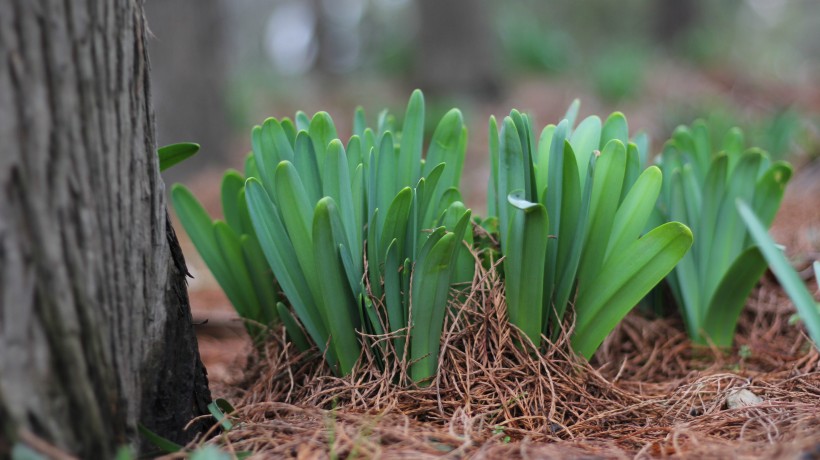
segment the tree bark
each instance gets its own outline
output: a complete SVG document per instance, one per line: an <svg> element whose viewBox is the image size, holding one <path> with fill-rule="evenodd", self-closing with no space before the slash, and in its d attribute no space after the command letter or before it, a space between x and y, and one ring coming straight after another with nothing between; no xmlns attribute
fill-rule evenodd
<svg viewBox="0 0 820 460"><path fill-rule="evenodd" d="M3 152L0 156L0 431L0 449L34 437L81 458L111 458L118 445L136 442L138 422L176 442L185 442L203 427L182 428L195 415L203 414L210 399L205 371L198 357L185 284L185 264L166 214L163 184L156 159L142 0L0 0L0 136Z"/></svg>

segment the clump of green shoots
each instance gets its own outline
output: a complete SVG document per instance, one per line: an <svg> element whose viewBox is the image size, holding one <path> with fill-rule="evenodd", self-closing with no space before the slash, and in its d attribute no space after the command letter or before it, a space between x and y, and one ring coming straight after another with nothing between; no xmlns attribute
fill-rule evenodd
<svg viewBox="0 0 820 460"><path fill-rule="evenodd" d="M252 236L259 245L255 255L265 260L265 267L258 267L257 274L272 274L291 306L276 300L275 308L295 344L305 350L312 342L319 347L330 367L341 376L351 373L361 353L362 340L358 333L393 334L393 350L377 349L383 358L407 359L411 380L423 383L436 373L440 337L452 284L472 280L473 264L464 263L465 241L471 243L470 211L463 205L458 187L466 148L466 131L460 111L452 110L441 119L423 159L424 99L418 90L411 95L401 131L392 130L392 117L382 113L377 130L367 129L363 110L356 112L353 136L344 145L329 114L320 112L310 118L299 111L294 120L270 118L252 131L253 152L246 162L245 177L230 172L234 189L223 195L223 203L239 199L236 210L226 208L226 219L240 225L234 232ZM176 185L173 194L180 217L193 239L218 239L217 224L205 238L197 233L208 233L202 216L184 188ZM251 273L230 271L222 278L252 280ZM202 245L207 251L222 246ZM212 270L221 268L206 261ZM237 311L243 299L237 297ZM202 221L198 226L191 215ZM236 219L227 218L230 210Z"/></svg>
<svg viewBox="0 0 820 460"><path fill-rule="evenodd" d="M564 318L570 304L574 305L575 327L571 340L572 348L589 359L607 335L647 292L667 275L692 244L692 234L686 226L677 222L666 223L643 232L661 189L662 175L658 167L640 168L648 143L644 135L630 142L626 118L620 113L612 114L604 123L596 116L589 117L574 128L578 107L577 100L559 124L544 127L536 144L531 120L515 110L502 121L500 134L493 118L490 123L491 176L489 195L491 213L497 212L504 267L507 302L510 321L521 329L536 346L540 346L542 334L555 338L564 325Z"/></svg>
<svg viewBox="0 0 820 460"><path fill-rule="evenodd" d="M676 302L681 309L690 338L697 344L711 343L719 347L731 347L738 318L748 296L766 269L766 261L744 223L736 207L736 200L748 202L766 229L775 217L792 172L791 167L783 161L771 162L767 154L760 149L746 148L742 131L736 128L727 133L721 144L715 144L705 123L699 120L690 127L679 127L664 147L657 164L669 179L664 185L658 200L654 221L672 219L679 220L693 229L695 240L693 247L666 280Z"/></svg>

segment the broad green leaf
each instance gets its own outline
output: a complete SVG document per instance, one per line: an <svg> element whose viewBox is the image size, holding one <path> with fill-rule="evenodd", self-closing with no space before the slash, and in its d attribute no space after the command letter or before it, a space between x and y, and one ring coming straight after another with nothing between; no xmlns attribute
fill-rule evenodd
<svg viewBox="0 0 820 460"><path fill-rule="evenodd" d="M344 229L344 240L340 242L347 248L355 270L354 277L360 280L363 273L361 257L362 252L361 221L356 221L356 210L354 205L346 155L342 143L338 140L334 140L329 143L323 173L323 195L332 197L338 209ZM355 290L353 294L359 294Z"/></svg>
<svg viewBox="0 0 820 460"><path fill-rule="evenodd" d="M753 210L765 226L770 226L780 206L781 201L785 192L786 186L792 175L792 167L786 162L778 161L771 166L757 182L755 189L753 202L751 202Z"/></svg>
<svg viewBox="0 0 820 460"><path fill-rule="evenodd" d="M570 141L576 156L582 186L584 185L587 175L587 166L594 151L600 150L602 125L600 118L596 116L590 116L583 120L573 132Z"/></svg>
<svg viewBox="0 0 820 460"><path fill-rule="evenodd" d="M557 340L563 318L569 301L572 296L584 243L583 238L572 236L585 234L588 221L596 156L590 156L587 172L588 177L584 183L582 193L575 163L575 158L571 150L565 149L563 188L564 199L562 203L562 228L559 232L564 235L569 235L570 238L559 239L559 250L557 263L556 284L554 288L554 312L551 339Z"/></svg>
<svg viewBox="0 0 820 460"><path fill-rule="evenodd" d="M702 286L699 282L699 275L696 265L694 250L686 253L676 267L673 274L674 280L673 286L679 286L678 294L682 303L685 322L691 337L696 337L700 328L706 312L705 298L703 297ZM671 185L669 204L669 218L678 221L684 220L687 216L682 174L680 170L675 170L668 181ZM695 237L695 244L702 243Z"/></svg>
<svg viewBox="0 0 820 460"><path fill-rule="evenodd" d="M310 122L309 131L310 137L313 142L314 149L316 154L317 162L320 166L324 165L327 147L331 141L338 138L337 132L333 121L327 112L321 111L314 115Z"/></svg>
<svg viewBox="0 0 820 460"><path fill-rule="evenodd" d="M576 328L571 341L574 350L589 360L600 344L623 317L658 283L670 272L692 244L692 232L685 226L677 222L670 222L654 229L631 244L629 248L610 260L603 266L597 279L602 281L595 284L596 289L588 289L580 291L576 304Z"/></svg>
<svg viewBox="0 0 820 460"><path fill-rule="evenodd" d="M712 240L712 248L709 255L710 262L706 272L704 289L705 298L712 298L723 275L743 250L745 239L745 227L736 209L735 202L739 198L749 202L753 199L757 175L762 157L760 152L750 151L743 154L734 169L729 172L731 177L727 184L727 190L720 205L719 218L715 231L710 236Z"/></svg>
<svg viewBox="0 0 820 460"><path fill-rule="evenodd" d="M260 306L256 297L254 287L243 254L239 238L225 221L218 220L213 223L214 235L223 260L228 269L230 290L226 289L226 293L231 300L241 317L257 320L260 316ZM252 327L248 327L250 332L254 332Z"/></svg>
<svg viewBox="0 0 820 460"><path fill-rule="evenodd" d="M543 205L525 200L519 195L509 195L509 201L514 210L510 221L504 260L505 284L508 313L511 323L520 328L538 348L541 344L543 299L544 260L546 256L549 227L548 215Z"/></svg>
<svg viewBox="0 0 820 460"><path fill-rule="evenodd" d="M365 129L367 128L365 112L362 106L357 106L354 113L353 130L354 136L362 136Z"/></svg>
<svg viewBox="0 0 820 460"><path fill-rule="evenodd" d="M742 309L748 296L766 270L766 262L757 247L750 247L737 257L721 279L709 303L699 336L696 342L703 344L707 344L708 339L718 347L730 347L733 341L736 325Z"/></svg>
<svg viewBox="0 0 820 460"><path fill-rule="evenodd" d="M292 147L295 143L296 136L298 131L293 121L286 117L280 121L281 127L286 136L287 139Z"/></svg>
<svg viewBox="0 0 820 460"><path fill-rule="evenodd" d="M594 175L589 217L589 225L585 239L585 246L579 268L578 282L579 290L592 289L591 279L596 278L603 262L616 212L623 182L626 159L626 150L623 143L618 140L613 140L608 143L597 160Z"/></svg>
<svg viewBox="0 0 820 460"><path fill-rule="evenodd" d="M240 191L244 186L244 179L238 171L230 169L224 174L221 184L221 199L224 219L232 229L239 235L244 234L240 216L240 203L238 199Z"/></svg>
<svg viewBox="0 0 820 460"><path fill-rule="evenodd" d="M249 272L260 308L260 316L253 319L267 325L272 324L277 321L278 317L277 311L275 306L278 301L278 297L275 288L275 280L271 269L268 265L258 241L255 238L248 235L242 235L240 238L244 260Z"/></svg>
<svg viewBox="0 0 820 460"><path fill-rule="evenodd" d="M408 103L401 135L400 157L398 161L398 185L401 187L414 185L420 176L421 172L422 146L424 138L424 127L425 107L423 95L420 90L415 90L412 94Z"/></svg>
<svg viewBox="0 0 820 460"><path fill-rule="evenodd" d="M411 319L411 355L410 376L417 384L428 384L430 377L434 376L438 367L438 357L444 317L446 312L451 272L449 268L453 253L458 242L456 236L452 233L443 234L445 229L441 228L430 236L422 249L414 267L413 277L411 283L412 308Z"/></svg>
<svg viewBox="0 0 820 460"><path fill-rule="evenodd" d="M308 202L315 203L324 196L323 189L323 180L322 171L315 152L312 141L309 135L306 131L299 131L296 137L294 149L294 159L293 164L298 172L301 179L307 195Z"/></svg>
<svg viewBox="0 0 820 460"><path fill-rule="evenodd" d="M176 184L172 187L171 200L182 225L203 260L213 274L220 286L236 308L242 309L245 304L239 294L239 289L236 285L232 273L232 267L224 260L215 235L211 218L199 202L187 188L180 184Z"/></svg>
<svg viewBox="0 0 820 460"><path fill-rule="evenodd" d="M295 123L297 131L309 131L310 127L310 123L311 121L307 114L302 111L297 111L295 115Z"/></svg>
<svg viewBox="0 0 820 460"><path fill-rule="evenodd" d="M338 372L342 375L348 375L352 370L361 352L360 346L356 335L357 322L352 320L357 317L357 306L356 299L351 291L339 253L339 241L345 236L335 203L331 197L323 197L315 207L312 232L314 264L319 281L320 309L328 328L331 346L335 349L339 367Z"/></svg>
<svg viewBox="0 0 820 460"><path fill-rule="evenodd" d="M498 213L500 236L502 252L506 252L505 247L509 227L510 215L512 211L511 206L505 198L515 190L524 190L525 186L524 179L524 164L523 149L513 121L510 117L505 117L501 131L499 148L500 160L499 166L497 196L499 200Z"/></svg>
<svg viewBox="0 0 820 460"><path fill-rule="evenodd" d="M294 248L299 265L313 293L319 292L320 279L316 275L316 270L313 253L313 244L311 238L311 232L313 217L313 208L307 197L306 193L295 167L289 162L284 161L276 168L275 179L275 186L278 199L279 210L289 238Z"/></svg>
<svg viewBox="0 0 820 460"><path fill-rule="evenodd" d="M625 146L628 144L629 140L627 120L621 112L613 112L607 119L602 126L600 143L598 148L604 150L608 143L613 140L618 140Z"/></svg>
<svg viewBox="0 0 820 460"><path fill-rule="evenodd" d="M547 321L548 313L552 310L550 307L554 292L555 279L559 270L564 268L556 266L558 257L560 233L566 225L562 226L563 212L562 205L565 199L563 182L564 172L564 161L567 156L574 156L571 146L567 140L569 125L565 119L558 124L553 135L550 148L549 169L549 183L544 204L547 211L550 228L553 238L548 239L543 282L543 321ZM569 155L564 154L569 149Z"/></svg>
<svg viewBox="0 0 820 460"><path fill-rule="evenodd" d="M164 171L169 168L196 154L200 148L199 144L186 142L167 145L159 148L158 153L160 167L160 171Z"/></svg>
<svg viewBox="0 0 820 460"><path fill-rule="evenodd" d="M651 166L642 173L626 196L616 213L609 238L609 242L604 259L604 265L609 258L621 253L640 237L644 230L647 222L657 200L661 188L662 176L660 169L655 166Z"/></svg>
<svg viewBox="0 0 820 460"><path fill-rule="evenodd" d="M245 186L247 203L254 227L259 237L259 242L270 266L285 295L313 341L324 351L328 335L324 321L317 308L317 304L303 272L300 268L296 252L277 210L259 181L254 178L249 178ZM328 357L332 358L333 354L329 352Z"/></svg>
<svg viewBox="0 0 820 460"><path fill-rule="evenodd" d="M410 210L413 198L413 190L409 187L405 187L395 197L387 211L383 227L379 237L381 245L379 249L379 263L383 262L382 255L387 253L388 246L396 238L397 244L398 257L403 259L405 255L405 242L407 237L408 225L410 217Z"/></svg>

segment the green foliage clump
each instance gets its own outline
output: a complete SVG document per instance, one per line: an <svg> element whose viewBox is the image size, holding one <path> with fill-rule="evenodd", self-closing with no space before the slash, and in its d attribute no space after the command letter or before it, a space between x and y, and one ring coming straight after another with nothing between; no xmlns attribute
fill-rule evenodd
<svg viewBox="0 0 820 460"><path fill-rule="evenodd" d="M473 267L464 240L470 245L473 235L467 232L471 213L462 203L458 186L466 148L466 128L459 110L449 111L439 122L423 161L424 99L418 90L410 99L401 132L393 130L394 118L383 112L375 131L366 127L364 112L357 110L353 136L343 145L330 116L322 111L310 118L298 112L294 121L269 119L252 130L253 153L246 162L246 181L237 173L229 173L236 190L223 194L223 203L238 200L237 209L226 213L237 215L235 232L260 245L254 255L264 258L269 269L257 267L256 272L274 275L294 312L273 297L264 305L280 315L292 340L304 350L311 342L318 345L329 365L340 375L350 374L362 350L358 332L394 335L393 350L377 349L382 357L408 358L411 379L419 383L431 377L436 370L440 336L452 283L472 280ZM213 224L212 236L185 188L176 185L173 194L181 219L194 240L219 239L221 231L231 237L231 225ZM205 260L219 279L251 281L251 273L241 272L238 262L227 268L224 259L210 257ZM229 282L223 286L242 317L256 319L255 310L247 310L243 299ZM267 325L276 318L262 317ZM273 287L272 278L264 284Z"/></svg>
<svg viewBox="0 0 820 460"><path fill-rule="evenodd" d="M719 147L715 145L706 123L698 121L690 127L680 126L664 147L657 163L668 179L661 191L654 220L676 219L692 228L695 238L693 248L681 261L666 281L677 304L681 308L690 338L701 345L710 342L720 347L731 346L738 318L748 296L766 269L766 262L742 221L735 204L739 198L749 203L766 227L770 226L778 209L793 169L783 161L772 162L764 151L756 148L746 149L743 133L737 128L729 130Z"/></svg>
<svg viewBox="0 0 820 460"><path fill-rule="evenodd" d="M690 229L678 222L670 222L643 233L660 191L662 178L660 169L652 166L641 172L641 158L646 158L647 140L641 135L630 143L626 118L620 113L612 114L604 123L596 116L588 117L575 127L578 105L576 100L561 123L544 127L536 144L529 117L514 110L504 119L499 133L494 119L490 121L491 179L489 189L490 213L497 213L501 245L505 257L504 266L507 302L510 321L523 330L536 346L541 345L541 333L556 337L563 326L565 313L574 299L575 319L572 347L589 359L606 336L640 299L667 275L690 247L692 240Z"/></svg>

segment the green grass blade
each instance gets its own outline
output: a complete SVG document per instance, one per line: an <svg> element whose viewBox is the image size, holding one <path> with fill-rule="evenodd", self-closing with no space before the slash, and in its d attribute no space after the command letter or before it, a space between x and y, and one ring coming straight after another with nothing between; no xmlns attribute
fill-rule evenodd
<svg viewBox="0 0 820 460"><path fill-rule="evenodd" d="M366 245L367 263L367 272L370 284L371 293L376 299L380 299L383 293L382 286L382 273L383 257L380 251L381 244L380 241L380 232L377 228L378 215L380 212L376 209L368 224Z"/></svg>
<svg viewBox="0 0 820 460"><path fill-rule="evenodd" d="M295 123L297 131L309 131L310 123L311 121L307 114L302 111L297 111L295 117Z"/></svg>
<svg viewBox="0 0 820 460"><path fill-rule="evenodd" d="M499 172L499 137L497 123L495 117L491 116L489 122L489 142L490 172L490 178L488 184L487 208L489 216L498 216L499 200L498 184Z"/></svg>
<svg viewBox="0 0 820 460"><path fill-rule="evenodd" d="M548 125L543 128L538 141L536 155L534 159L534 163L536 186L538 197L542 197L550 182L549 175L549 170L552 146L553 142L552 140L556 129L556 125Z"/></svg>
<svg viewBox="0 0 820 460"><path fill-rule="evenodd" d="M570 142L576 155L582 187L584 185L587 175L587 168L590 158L594 151L600 150L602 126L600 118L596 116L590 116L583 120L573 132L570 138Z"/></svg>
<svg viewBox="0 0 820 460"><path fill-rule="evenodd" d="M317 163L324 166L327 147L331 140L338 139L338 135L333 120L327 112L321 111L314 115L310 122L310 125L308 130L316 153Z"/></svg>
<svg viewBox="0 0 820 460"><path fill-rule="evenodd" d="M263 127L256 125L252 130L251 142L253 151L253 163L257 167L258 176L255 174L248 174L248 177L258 177L270 195L274 192L273 180L275 167L278 165L278 159L273 142L267 132L263 131Z"/></svg>
<svg viewBox="0 0 820 460"><path fill-rule="evenodd" d="M218 220L213 223L213 230L216 242L230 276L229 283L231 293L226 289L226 293L236 308L240 316L245 319L260 320L261 311L248 268L245 262L239 238L230 226L223 221ZM248 326L249 332L255 332L252 327ZM251 334L253 339L255 334Z"/></svg>
<svg viewBox="0 0 820 460"><path fill-rule="evenodd" d="M296 137L294 149L294 160L293 164L297 171L298 171L307 195L308 202L315 203L324 196L321 169L314 149L312 140L306 131L299 131Z"/></svg>
<svg viewBox="0 0 820 460"><path fill-rule="evenodd" d="M602 281L593 285L597 288L580 291L576 304L576 328L571 341L574 350L589 360L601 343L622 318L657 284L670 272L690 247L692 243L692 232L685 226L677 222L670 222L656 228L632 243L630 247L604 265L597 279Z"/></svg>
<svg viewBox="0 0 820 460"><path fill-rule="evenodd" d="M243 309L245 305L239 295L238 289L233 281L232 268L224 259L216 239L211 218L199 202L187 188L180 184L175 184L171 191L171 200L182 225L203 260L235 307L239 310Z"/></svg>
<svg viewBox="0 0 820 460"><path fill-rule="evenodd" d="M273 144L276 154L277 162L286 161L294 162L294 158L293 145L279 122L273 118L268 118L265 122L262 128L264 133L266 132Z"/></svg>
<svg viewBox="0 0 820 460"><path fill-rule="evenodd" d="M297 133L296 127L292 120L286 117L280 121L281 127L286 136L287 139L290 145L294 145Z"/></svg>
<svg viewBox="0 0 820 460"><path fill-rule="evenodd" d="M570 134L575 124L576 119L577 119L580 107L580 100L576 98L573 100L563 118L563 119L567 120L568 126L568 134Z"/></svg>
<svg viewBox="0 0 820 460"><path fill-rule="evenodd" d="M768 233L764 224L754 213L745 202L737 202L738 209L748 229L773 272L794 304L809 333L816 347L820 349L820 307L781 251L775 245ZM820 286L820 263L815 261L813 265L815 276Z"/></svg>
<svg viewBox="0 0 820 460"><path fill-rule="evenodd" d="M244 179L238 171L230 169L223 176L220 189L223 214L225 220L232 229L239 235L244 233L240 215L240 203L238 199L240 191L244 186Z"/></svg>
<svg viewBox="0 0 820 460"><path fill-rule="evenodd" d="M592 191L594 167L596 160L595 156L590 157L586 180L582 191L575 164L575 158L570 149L565 151L564 169L565 173L563 180L564 198L562 204L562 227L560 233L564 235L584 235L587 227ZM583 248L584 238L575 237L559 240L559 252L557 265L560 269L556 276L556 284L553 304L554 310L551 339L557 340L561 324L574 288Z"/></svg>
<svg viewBox="0 0 820 460"><path fill-rule="evenodd" d="M321 300L320 309L325 319L331 339L331 346L335 349L338 360L338 372L342 375L348 375L352 370L361 352L355 328L360 326L354 318L358 319L357 304L349 284L339 252L339 243L345 236L335 203L331 197L325 197L320 200L315 209L312 230L314 265L319 282L319 289Z"/></svg>
<svg viewBox="0 0 820 460"><path fill-rule="evenodd" d="M323 351L328 336L327 329L317 308L315 299L305 276L300 267L295 249L290 240L287 231L277 210L259 181L252 177L245 182L246 198L251 218L264 254L277 280L311 338Z"/></svg>
<svg viewBox="0 0 820 460"><path fill-rule="evenodd" d="M389 329L391 333L395 332L406 327L404 309L402 302L402 290L400 270L401 265L398 255L398 242L395 238L388 247L386 255L384 273L385 306L388 314ZM404 352L405 337L404 334L398 334L393 342L397 357L403 356Z"/></svg>
<svg viewBox="0 0 820 460"><path fill-rule="evenodd" d="M730 171L731 178L727 184L727 190L721 202L719 213L719 219L714 233L710 235L713 241L710 256L710 261L705 278L704 299L711 299L717 288L718 283L734 261L742 251L745 242L746 230L736 209L735 202L739 198L749 202L753 199L755 186L762 156L759 152L750 151L743 154L734 169Z"/></svg>
<svg viewBox="0 0 820 460"><path fill-rule="evenodd" d="M415 185L420 176L421 169L422 149L424 137L424 127L425 107L423 95L420 90L415 90L410 97L405 115L401 138L400 157L398 163L398 185L402 187Z"/></svg>
<svg viewBox="0 0 820 460"><path fill-rule="evenodd" d="M278 319L276 305L278 298L275 286L275 280L271 269L268 265L260 245L256 238L248 235L241 235L240 242L245 262L247 266L260 308L260 316L253 319L267 325L274 324Z"/></svg>
<svg viewBox="0 0 820 460"><path fill-rule="evenodd" d="M612 140L618 140L625 146L628 144L629 140L627 120L622 112L613 112L607 119L602 126L600 143L598 148L603 151L607 144Z"/></svg>
<svg viewBox="0 0 820 460"><path fill-rule="evenodd" d="M720 204L724 196L728 177L728 158L726 154L719 154L713 158L703 186L702 205L699 221L689 222L693 225L696 239L693 250L699 276L698 285L689 287L700 292L707 284L706 278L712 250L713 240L720 217Z"/></svg>
<svg viewBox="0 0 820 460"><path fill-rule="evenodd" d="M596 162L590 208L589 226L585 238L585 246L579 268L578 283L579 289L590 289L593 285L589 282L597 276L603 262L616 212L623 182L626 160L626 150L624 144L617 140L612 140L606 146Z"/></svg>
<svg viewBox="0 0 820 460"><path fill-rule="evenodd" d="M294 248L299 265L313 293L318 293L320 280L316 275L316 269L313 254L313 244L311 240L313 216L313 208L308 200L307 195L295 167L290 162L283 162L276 168L275 179L275 184L278 200L279 210L289 238Z"/></svg>
<svg viewBox="0 0 820 460"><path fill-rule="evenodd" d="M704 321L707 307L703 294L699 278L694 251L689 251L683 257L676 267L673 276L675 281L669 285L671 289L676 290L675 295L682 303L684 318L690 337L697 337ZM669 218L676 221L680 221L686 219L686 197L684 193L682 173L680 170L675 170L669 179L670 185ZM696 234L694 244L703 243Z"/></svg>
<svg viewBox="0 0 820 460"><path fill-rule="evenodd" d="M554 238L548 239L545 263L543 287L543 312L542 326L546 326L547 317L552 312L551 303L554 293L555 278L563 267L557 266L560 240L563 220L563 203L566 198L563 194L565 189L563 181L565 171L564 164L566 156L574 156L571 146L567 140L569 125L567 121L563 119L557 126L553 135L550 148L548 189L546 195L544 205L547 211L551 231ZM564 236L570 237L570 233Z"/></svg>
<svg viewBox="0 0 820 460"><path fill-rule="evenodd" d="M764 225L768 227L773 221L782 200L787 184L792 176L793 168L787 163L782 161L778 161L768 168L762 177L758 180L755 188L754 199L751 203L755 213Z"/></svg>
<svg viewBox="0 0 820 460"><path fill-rule="evenodd" d="M349 177L353 177L356 169L359 165L364 163L364 156L361 139L359 136L354 135L349 140L345 150L347 155Z"/></svg>
<svg viewBox="0 0 820 460"><path fill-rule="evenodd" d="M438 364L438 358L444 318L446 314L451 272L449 268L453 253L458 242L454 233L447 233L436 239L432 234L424 246L431 245L428 250L422 249L414 267L413 277L411 282L412 316L411 342L410 347L411 355L410 376L417 384L427 384L429 378L435 375Z"/></svg>
<svg viewBox="0 0 820 460"><path fill-rule="evenodd" d="M353 135L361 137L363 134L365 129L367 128L365 112L362 106L357 106L354 113L353 130Z"/></svg>
<svg viewBox="0 0 820 460"><path fill-rule="evenodd" d="M505 117L501 131L499 148L500 160L498 175L498 213L500 236L503 253L507 239L507 235L512 207L505 198L512 192L525 189L524 176L524 154L519 135L511 118Z"/></svg>
<svg viewBox="0 0 820 460"><path fill-rule="evenodd" d="M387 211L383 227L379 237L381 244L379 251L380 262L383 262L382 255L387 253L388 246L394 239L398 240L397 245L398 257L402 260L405 256L405 242L407 237L408 225L413 197L413 190L409 187L404 187L395 197Z"/></svg>
<svg viewBox="0 0 820 460"><path fill-rule="evenodd" d="M520 328L536 346L540 346L543 316L543 284L549 227L548 215L543 205L525 200L521 196L510 195L509 200L514 209L509 226L504 263L506 296L510 322Z"/></svg>
<svg viewBox="0 0 820 460"><path fill-rule="evenodd" d="M348 251L355 270L354 276L360 280L363 272L361 256L362 252L361 223L356 220L356 212L346 156L342 143L338 140L334 140L329 143L323 173L323 195L332 197L339 210L344 229L345 240L342 242Z"/></svg>

